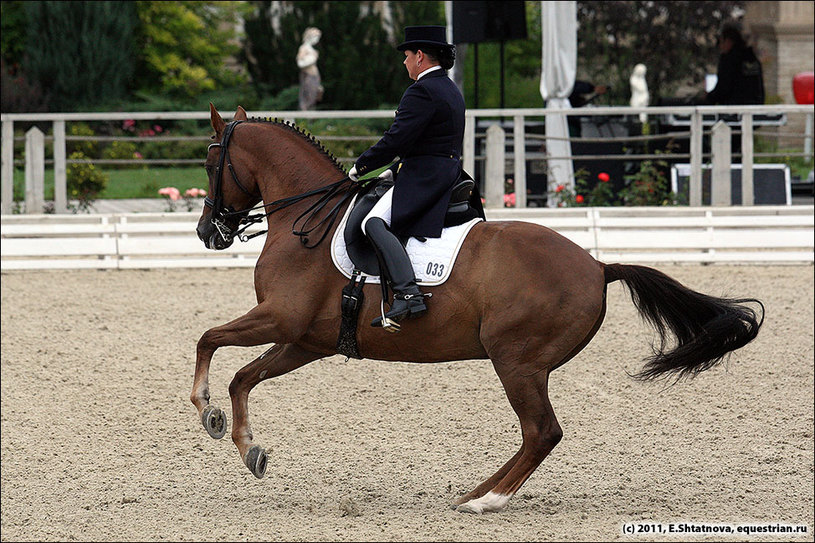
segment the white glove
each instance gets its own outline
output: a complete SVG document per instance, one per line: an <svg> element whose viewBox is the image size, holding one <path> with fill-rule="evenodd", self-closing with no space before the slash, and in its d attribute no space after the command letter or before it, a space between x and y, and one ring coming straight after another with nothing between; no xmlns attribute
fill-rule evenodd
<svg viewBox="0 0 815 543"><path fill-rule="evenodd" d="M351 181L356 182L358 181L358 175L357 170L355 164L348 173L348 177Z"/></svg>
<svg viewBox="0 0 815 543"><path fill-rule="evenodd" d="M393 171L389 169L387 169L382 172L379 175L380 178L384 179L389 182L393 182Z"/></svg>

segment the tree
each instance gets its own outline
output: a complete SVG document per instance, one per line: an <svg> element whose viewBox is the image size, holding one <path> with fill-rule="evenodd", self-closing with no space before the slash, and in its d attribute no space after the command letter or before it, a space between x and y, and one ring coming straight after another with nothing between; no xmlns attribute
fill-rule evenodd
<svg viewBox="0 0 815 543"><path fill-rule="evenodd" d="M445 24L443 2L357 2L281 1L277 2L252 2L254 13L245 20L246 38L244 58L259 95L268 98L298 85L299 71L294 61L305 29L313 25L322 31L322 38L317 48L320 53L318 65L325 91L323 100L319 107L327 109L369 109L397 103L409 80L402 65L403 56L394 47L402 41L404 24Z"/></svg>
<svg viewBox="0 0 815 543"><path fill-rule="evenodd" d="M740 13L744 2L723 1L715 2L675 1L578 1L578 74L596 84L606 84L612 88L608 98L614 103L627 105L630 92L628 80L635 64L642 63L647 67L647 79L652 105L661 97L673 96L682 85L690 83L701 89L704 76L716 62L715 38L723 22Z"/></svg>
<svg viewBox="0 0 815 543"><path fill-rule="evenodd" d="M24 3L28 31L23 62L25 73L34 84L48 91L50 110L72 110L97 106L102 102L121 98L127 92L134 68L132 42L135 14L131 3L110 1L44 1Z"/></svg>
<svg viewBox="0 0 815 543"><path fill-rule="evenodd" d="M139 25L136 37L137 48L139 52L138 69L139 79L138 88L144 91L163 94L176 98L195 97L220 85L235 85L240 79L240 75L226 66L226 59L238 52L240 45L233 39L241 2L218 2L182 1L174 2L152 1L138 1L137 6Z"/></svg>

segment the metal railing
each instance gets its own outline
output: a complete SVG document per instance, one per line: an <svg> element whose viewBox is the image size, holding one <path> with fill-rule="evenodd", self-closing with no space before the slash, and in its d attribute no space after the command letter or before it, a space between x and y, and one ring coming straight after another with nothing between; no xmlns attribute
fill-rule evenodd
<svg viewBox="0 0 815 543"><path fill-rule="evenodd" d="M8 214L13 210L14 123L49 122L53 127L51 136L46 136L35 127L26 136L25 171L26 193L26 211L40 213L44 204L45 140L53 141L54 212L65 213L68 209L66 182L67 164L74 162L66 157L66 142L78 136L66 136L66 123L87 121L164 120L208 120L210 112L107 112L103 113L60 113L2 114L2 165L0 169L2 180L2 194L1 213ZM681 106L634 108L630 107L591 107L554 111L555 115L578 116L634 117L644 112L650 118L671 117L677 125L687 126L688 130L669 134L675 138L689 138L689 204L695 207L702 204L703 138L706 133L704 127L718 121L740 128L741 137L742 184L745 189L752 187L753 165L757 156L753 149L754 127L761 124L755 120L762 116L800 116L806 119L806 128L799 134L792 135L801 138L803 151L799 156L812 157L812 127L813 107L805 105L768 105L764 106ZM526 207L526 162L528 158L552 159L611 160L624 158L610 155L577 156L573 153L567 156L527 153L525 144L531 139L551 140L551 136L527 134L529 119L542 118L554 112L543 108L517 109L470 109L466 113L463 159L465 171L475 172L476 161L490 162L488 153L478 154L477 139L486 136L479 133L479 125L512 120L512 152L492 161L492 167L486 168L484 183L488 207L501 207L505 175L505 161L511 161L516 185L516 207ZM294 121L298 119L386 119L394 116L391 110L369 110L365 111L252 111L249 116L276 118ZM712 161L720 165L713 175L719 180L729 173L730 156L721 156L721 149L713 148L711 154L720 153ZM169 159L153 160L149 163L204 163L202 159ZM657 158L664 155L645 153L623 157L627 160ZM666 135L621 137L625 141L641 141ZM92 162L118 164L130 161L109 159ZM748 190L743 190L743 205L751 205ZM333 136L332 138L354 140L368 136ZM591 141L592 138L570 139L574 141ZM601 141L613 141L612 137Z"/></svg>

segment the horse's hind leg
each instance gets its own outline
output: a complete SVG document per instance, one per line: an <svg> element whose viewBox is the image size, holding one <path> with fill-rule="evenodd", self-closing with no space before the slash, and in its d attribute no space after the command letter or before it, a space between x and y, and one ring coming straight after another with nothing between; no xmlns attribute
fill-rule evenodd
<svg viewBox="0 0 815 543"><path fill-rule="evenodd" d="M229 387L234 421L232 433L232 438L245 464L257 478L262 478L265 472L267 454L261 447L253 444L253 436L249 420L248 399L250 391L261 381L285 374L326 355L309 352L293 344L276 345L236 373Z"/></svg>
<svg viewBox="0 0 815 543"><path fill-rule="evenodd" d="M548 398L548 370L544 369L530 375L523 375L520 367L495 363L495 369L506 391L509 401L519 418L523 441L520 450L501 469L471 492L456 500L457 510L463 512L480 513L501 510L562 438L562 432Z"/></svg>

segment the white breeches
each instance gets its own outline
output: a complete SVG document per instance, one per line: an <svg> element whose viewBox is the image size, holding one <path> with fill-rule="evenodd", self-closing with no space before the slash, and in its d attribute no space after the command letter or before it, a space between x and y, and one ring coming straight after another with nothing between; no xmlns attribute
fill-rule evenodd
<svg viewBox="0 0 815 543"><path fill-rule="evenodd" d="M361 227L363 233L367 235L366 229L366 225L369 219L376 217L383 219L385 223L389 226L391 225L391 213L393 193L393 187L391 187L379 200L363 220Z"/></svg>

